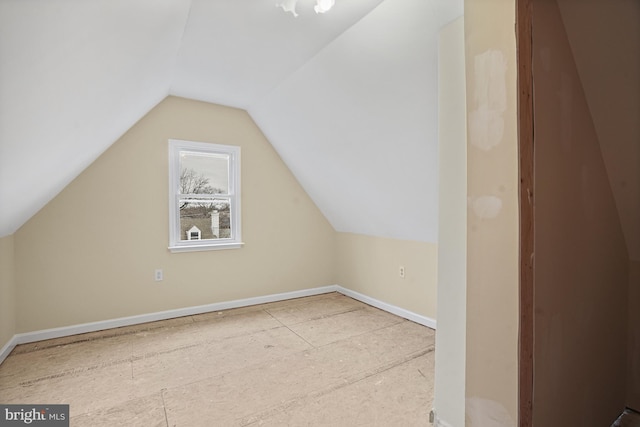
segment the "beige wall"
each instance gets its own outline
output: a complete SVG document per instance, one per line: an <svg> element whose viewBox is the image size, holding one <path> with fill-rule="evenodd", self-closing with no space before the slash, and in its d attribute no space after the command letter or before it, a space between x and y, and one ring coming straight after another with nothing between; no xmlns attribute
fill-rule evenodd
<svg viewBox="0 0 640 427"><path fill-rule="evenodd" d="M0 238L0 349L6 345L16 332L16 313L14 255L14 235Z"/></svg>
<svg viewBox="0 0 640 427"><path fill-rule="evenodd" d="M303 289L337 283L354 291L430 318L436 318L436 244L383 238L335 232L300 186L245 111L173 97L169 97L148 114L15 234L16 303L16 332L26 332ZM168 243L168 142L170 138L238 145L242 147L242 207L244 248L235 250L182 253L171 254L167 249ZM164 269L164 281L155 283L152 272L158 268ZM397 273L400 265L406 268L406 277L402 280Z"/></svg>
<svg viewBox="0 0 640 427"><path fill-rule="evenodd" d="M437 307L438 313L435 384L434 406L438 420L436 426L464 426L465 386L466 300L467 200L466 119L464 21L462 17L441 29L439 36L438 72L439 112L439 197Z"/></svg>
<svg viewBox="0 0 640 427"><path fill-rule="evenodd" d="M335 284L333 251L335 232L301 187L245 111L173 97L168 97L133 127L52 201L15 233L15 259L17 291L17 333L270 294ZM245 245L242 249L171 254L168 250L168 138L238 145L242 148L242 232ZM164 269L164 281L155 283L153 271L158 268Z"/></svg>
<svg viewBox="0 0 640 427"><path fill-rule="evenodd" d="M640 411L640 261L631 261L629 269L629 297L628 310L629 339L628 358L629 364L627 380L627 405L635 410Z"/></svg>
<svg viewBox="0 0 640 427"><path fill-rule="evenodd" d="M468 193L467 234L466 393L466 426L515 426L517 421L518 371L518 316L519 270L517 105L515 31L515 0L465 0L466 97L467 101L467 189Z"/></svg>
<svg viewBox="0 0 640 427"><path fill-rule="evenodd" d="M436 292L437 246L433 243L400 240L347 233L336 233L336 271L337 283L344 287L382 301L430 318L436 319ZM399 278L399 266L405 266L405 279Z"/></svg>
<svg viewBox="0 0 640 427"><path fill-rule="evenodd" d="M534 425L547 426L584 425L610 425L625 407L627 327L628 257L624 238L597 137L560 14L555 0L534 2L533 33L535 168L535 330L534 369ZM543 30L536 32L536 22Z"/></svg>

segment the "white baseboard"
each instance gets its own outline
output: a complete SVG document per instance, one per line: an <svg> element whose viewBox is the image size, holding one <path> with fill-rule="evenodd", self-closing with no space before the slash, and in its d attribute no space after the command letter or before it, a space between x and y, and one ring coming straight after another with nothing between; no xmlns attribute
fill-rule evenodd
<svg viewBox="0 0 640 427"><path fill-rule="evenodd" d="M126 317L49 329L14 335L0 350L0 363L2 363L16 345L73 335L127 326L180 317L254 305L328 293L337 292L404 318L434 329L437 325L435 320L383 302L337 285L327 286L289 292L209 304Z"/></svg>
<svg viewBox="0 0 640 427"><path fill-rule="evenodd" d="M320 287L303 290L269 295L189 307L107 320L36 331L27 333L16 334L0 349L0 364L6 358L16 345L73 335L92 332L121 327L180 317L260 304L328 293L337 291L337 285Z"/></svg>
<svg viewBox="0 0 640 427"><path fill-rule="evenodd" d="M338 285L336 291L350 297L388 312L412 321L436 330L436 320L387 303L378 300L357 292L351 290Z"/></svg>
<svg viewBox="0 0 640 427"><path fill-rule="evenodd" d="M445 421L441 419L436 416L434 426L437 427L452 427L451 424L450 424Z"/></svg>
<svg viewBox="0 0 640 427"><path fill-rule="evenodd" d="M107 320L25 333L16 335L17 344L21 344L67 336L139 324L205 313L255 305L333 292L337 291L335 284L329 286L269 295L189 307Z"/></svg>
<svg viewBox="0 0 640 427"><path fill-rule="evenodd" d="M14 335L0 350L0 364L6 359L16 345L18 344L17 339L17 335Z"/></svg>

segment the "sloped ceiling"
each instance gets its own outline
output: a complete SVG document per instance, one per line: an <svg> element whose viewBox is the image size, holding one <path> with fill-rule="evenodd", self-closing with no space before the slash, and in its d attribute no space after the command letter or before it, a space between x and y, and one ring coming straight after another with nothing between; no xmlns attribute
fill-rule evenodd
<svg viewBox="0 0 640 427"><path fill-rule="evenodd" d="M599 140L603 157L618 210L630 258L640 261L640 2L636 0L558 0L564 23Z"/></svg>
<svg viewBox="0 0 640 427"><path fill-rule="evenodd" d="M63 0L0 0L0 237L13 233L50 200L127 130L168 94L189 8L189 2L170 0L95 0L85 1Z"/></svg>
<svg viewBox="0 0 640 427"><path fill-rule="evenodd" d="M295 72L289 78L250 108L249 112L333 225L339 231L423 241L437 241L437 32L440 26L461 14L461 4L410 0L387 0L379 6Z"/></svg>
<svg viewBox="0 0 640 427"><path fill-rule="evenodd" d="M275 0L0 0L0 236L12 234L146 113L169 94L247 109L336 230L426 241L436 241L437 179L436 81L437 31L440 26L462 14L462 0L338 0L331 12L317 16L313 11L314 0L298 0L298 19L274 6Z"/></svg>
<svg viewBox="0 0 640 427"><path fill-rule="evenodd" d="M274 6L279 0L192 0L188 24L185 29L175 68L175 75L171 85L171 94L246 109L276 86L338 36L378 5L383 0L342 1L328 14L318 15L312 10L316 0L299 0L297 6L298 18Z"/></svg>

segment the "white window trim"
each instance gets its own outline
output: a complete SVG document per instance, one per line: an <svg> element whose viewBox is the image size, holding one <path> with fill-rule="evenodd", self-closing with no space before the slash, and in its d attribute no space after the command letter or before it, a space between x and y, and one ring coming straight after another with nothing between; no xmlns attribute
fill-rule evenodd
<svg viewBox="0 0 640 427"><path fill-rule="evenodd" d="M240 147L227 145L170 139L169 144L169 245L168 249L172 252L185 252L230 249L236 249L242 247L243 243L241 237L241 224L240 163ZM183 151L190 151L204 153L223 153L230 156L229 169L229 197L231 201L231 232L232 238L211 240L181 240L179 236L180 232L180 221L178 203L179 194L180 158L179 153Z"/></svg>

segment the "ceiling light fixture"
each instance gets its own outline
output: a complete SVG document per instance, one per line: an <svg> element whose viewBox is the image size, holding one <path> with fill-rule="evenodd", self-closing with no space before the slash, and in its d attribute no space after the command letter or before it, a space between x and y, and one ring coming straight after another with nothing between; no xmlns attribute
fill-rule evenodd
<svg viewBox="0 0 640 427"><path fill-rule="evenodd" d="M314 9L316 13L324 13L331 9L335 5L335 0L316 0L317 3ZM298 0L284 0L280 3L276 4L276 7L280 7L286 12L291 12L296 18L298 15L295 9Z"/></svg>
<svg viewBox="0 0 640 427"><path fill-rule="evenodd" d="M335 4L335 0L317 0L317 3L314 9L316 13L324 13L331 9L334 5Z"/></svg>

